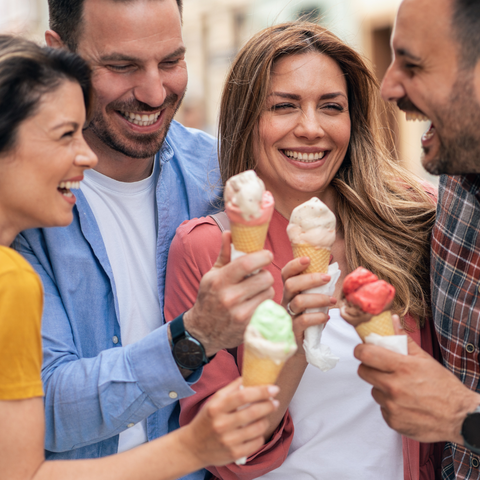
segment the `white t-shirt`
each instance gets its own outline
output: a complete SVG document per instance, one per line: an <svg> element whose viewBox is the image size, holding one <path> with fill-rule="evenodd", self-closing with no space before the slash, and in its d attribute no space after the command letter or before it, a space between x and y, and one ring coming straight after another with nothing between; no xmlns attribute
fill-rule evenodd
<svg viewBox="0 0 480 480"><path fill-rule="evenodd" d="M143 338L161 325L161 314L157 289L156 258L156 245L157 239L155 187L159 172L158 160L149 178L137 182L127 183L117 181L94 170L87 170L81 188L94 214L104 242L115 281L119 312L119 320L123 347ZM128 450L147 441L146 419L120 434L118 452Z"/></svg>
<svg viewBox="0 0 480 480"><path fill-rule="evenodd" d="M309 364L289 407L295 430L288 456L283 465L260 478L272 480L386 480L404 480L403 465L402 440L400 435L388 427L383 418L380 409L371 396L371 386L358 377L357 370L360 362L353 357L353 349L360 341L355 329L341 318L338 309L334 309L329 312L331 318L325 327L322 337L322 343L331 347L333 353L340 357L340 361L335 368L327 372L323 372Z"/></svg>

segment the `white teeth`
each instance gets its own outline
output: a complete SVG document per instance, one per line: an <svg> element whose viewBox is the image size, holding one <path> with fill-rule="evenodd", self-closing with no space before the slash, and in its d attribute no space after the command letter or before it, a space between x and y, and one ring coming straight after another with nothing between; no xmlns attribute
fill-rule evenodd
<svg viewBox="0 0 480 480"><path fill-rule="evenodd" d="M74 189L79 189L80 187L80 182L76 181L77 182L71 182L69 181L65 182L63 181L59 183L58 188L63 189L69 189L67 190Z"/></svg>
<svg viewBox="0 0 480 480"><path fill-rule="evenodd" d="M69 191L67 192L62 192L63 195L67 197L73 197L73 194Z"/></svg>
<svg viewBox="0 0 480 480"><path fill-rule="evenodd" d="M324 157L326 152L324 151L313 153L304 153L293 151L283 150L284 154L289 157L295 159L308 163L310 163L323 158Z"/></svg>
<svg viewBox="0 0 480 480"><path fill-rule="evenodd" d="M159 116L161 112L154 113L149 115L143 114L144 115L137 114L130 112L120 112L127 120L136 125L141 126L147 126L151 125L157 121Z"/></svg>
<svg viewBox="0 0 480 480"><path fill-rule="evenodd" d="M405 112L407 121L429 121L429 118L423 114L416 112Z"/></svg>

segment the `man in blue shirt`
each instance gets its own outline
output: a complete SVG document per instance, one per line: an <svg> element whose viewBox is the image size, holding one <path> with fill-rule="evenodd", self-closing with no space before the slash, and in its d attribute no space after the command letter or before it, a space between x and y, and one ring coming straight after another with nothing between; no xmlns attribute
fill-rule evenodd
<svg viewBox="0 0 480 480"><path fill-rule="evenodd" d="M227 233L218 263L202 280L197 304L171 327L163 322L164 286L168 250L177 226L186 219L213 213L219 182L215 140L204 133L185 128L172 120L186 89L187 75L181 31L181 0L70 0L49 0L51 30L45 34L49 46L72 49L88 61L93 70L94 106L84 137L100 159L95 171L87 172L77 197L73 223L67 228L25 231L14 244L39 272L45 289L43 325L44 354L43 377L45 392L47 458L95 458L123 451L167 433L178 426L178 400L195 393L190 386L200 377L204 363L219 350L241 344L246 323L259 303L273 296L273 278L265 270L250 278L248 274L271 263L270 252L258 252L229 263L229 238ZM59 187L59 194L70 196L70 182ZM205 472L196 472L187 478L203 478ZM174 348L182 342L182 353Z"/></svg>

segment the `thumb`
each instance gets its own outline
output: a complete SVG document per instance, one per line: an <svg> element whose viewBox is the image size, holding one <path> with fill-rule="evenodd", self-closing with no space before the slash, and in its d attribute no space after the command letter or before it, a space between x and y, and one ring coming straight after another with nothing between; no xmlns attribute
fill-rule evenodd
<svg viewBox="0 0 480 480"><path fill-rule="evenodd" d="M212 268L220 268L230 263L231 253L231 231L224 231L222 234L222 242L220 252L218 258Z"/></svg>
<svg viewBox="0 0 480 480"><path fill-rule="evenodd" d="M392 319L395 333L397 335L406 335L408 344L408 355L417 355L423 351L416 343L412 338L405 330L402 325L402 324L398 315L392 315Z"/></svg>

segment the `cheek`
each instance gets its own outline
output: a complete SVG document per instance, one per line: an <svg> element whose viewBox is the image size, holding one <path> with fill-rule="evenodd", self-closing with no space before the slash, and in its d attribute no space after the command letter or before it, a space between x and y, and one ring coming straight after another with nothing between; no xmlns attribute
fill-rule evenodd
<svg viewBox="0 0 480 480"><path fill-rule="evenodd" d="M93 87L95 98L94 104L96 108L107 105L112 102L119 99L133 88L133 86L127 76L122 76L106 71L104 71L95 75L92 80Z"/></svg>
<svg viewBox="0 0 480 480"><path fill-rule="evenodd" d="M350 119L346 120L343 120L335 123L332 127L330 131L332 132L332 137L336 146L340 151L344 153L347 149L349 145L351 134L351 126Z"/></svg>
<svg viewBox="0 0 480 480"><path fill-rule="evenodd" d="M188 74L186 68L178 68L173 71L166 73L163 81L164 85L167 89L181 97L185 91L187 86L188 78Z"/></svg>

